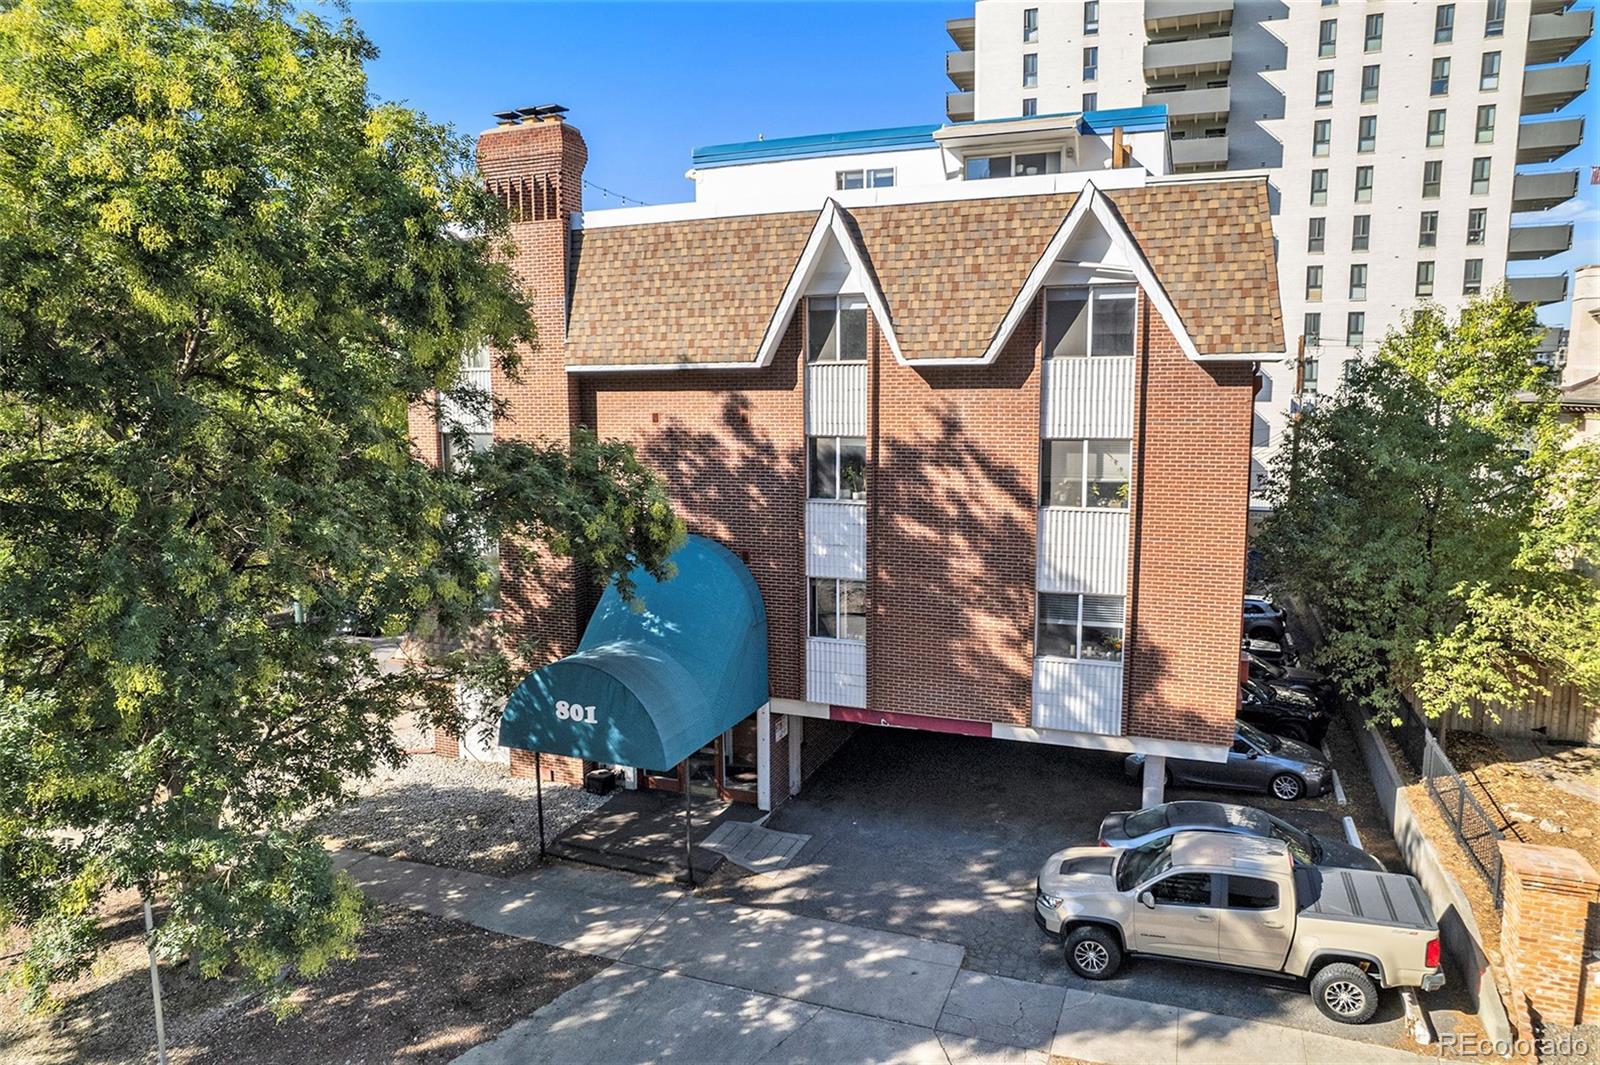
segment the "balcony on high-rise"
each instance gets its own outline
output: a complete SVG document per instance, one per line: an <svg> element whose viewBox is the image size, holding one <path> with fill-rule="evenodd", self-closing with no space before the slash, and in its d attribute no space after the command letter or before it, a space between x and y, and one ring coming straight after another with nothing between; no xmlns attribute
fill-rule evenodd
<svg viewBox="0 0 1600 1065"><path fill-rule="evenodd" d="M1174 171L1193 172L1225 169L1228 159L1229 142L1227 136L1210 136L1206 137L1190 137L1172 140L1169 147Z"/></svg>
<svg viewBox="0 0 1600 1065"><path fill-rule="evenodd" d="M1525 70L1522 92L1522 111L1524 115L1549 113L1559 110L1587 90L1589 79L1589 64L1585 62L1550 66L1532 67Z"/></svg>
<svg viewBox="0 0 1600 1065"><path fill-rule="evenodd" d="M1225 121L1229 114L1231 96L1229 87L1223 86L1216 88L1206 88L1171 90L1151 89L1145 92L1143 102L1146 106L1163 105L1167 108L1169 122L1190 121Z"/></svg>
<svg viewBox="0 0 1600 1065"><path fill-rule="evenodd" d="M965 51L972 51L975 47L975 17L969 17L950 19L946 21L946 30L948 35L958 48Z"/></svg>
<svg viewBox="0 0 1600 1065"><path fill-rule="evenodd" d="M1583 142L1584 118L1574 117L1540 121L1521 121L1518 128L1516 161L1518 165L1549 162L1559 158Z"/></svg>
<svg viewBox="0 0 1600 1065"><path fill-rule="evenodd" d="M1552 223L1510 227L1507 255L1508 260L1518 261L1542 259L1568 251L1572 246L1573 227L1571 223Z"/></svg>
<svg viewBox="0 0 1600 1065"><path fill-rule="evenodd" d="M975 91L962 91L946 93L946 111L947 119L951 122L965 122L974 120L975 110Z"/></svg>
<svg viewBox="0 0 1600 1065"><path fill-rule="evenodd" d="M1506 278L1507 289L1512 299L1518 302L1546 305L1560 302L1566 298L1569 277L1564 273L1552 275L1513 277Z"/></svg>
<svg viewBox="0 0 1600 1065"><path fill-rule="evenodd" d="M1147 35L1153 36L1188 31L1206 31L1232 25L1234 0L1144 0L1144 18Z"/></svg>
<svg viewBox="0 0 1600 1065"><path fill-rule="evenodd" d="M1232 48L1232 35L1213 37L1152 42L1145 45L1143 63L1146 77L1151 79L1184 77L1213 74L1226 74L1231 70Z"/></svg>
<svg viewBox="0 0 1600 1065"><path fill-rule="evenodd" d="M1593 25L1593 11L1589 9L1569 9L1533 14L1529 22L1526 64L1534 65L1558 62L1568 57L1591 36Z"/></svg>
<svg viewBox="0 0 1600 1065"><path fill-rule="evenodd" d="M975 66L974 52L970 50L954 51L946 53L946 75L958 89L965 91L974 89Z"/></svg>
<svg viewBox="0 0 1600 1065"><path fill-rule="evenodd" d="M1513 181L1512 211L1517 212L1545 210L1571 199L1577 195L1578 170L1564 170L1538 173L1516 172Z"/></svg>

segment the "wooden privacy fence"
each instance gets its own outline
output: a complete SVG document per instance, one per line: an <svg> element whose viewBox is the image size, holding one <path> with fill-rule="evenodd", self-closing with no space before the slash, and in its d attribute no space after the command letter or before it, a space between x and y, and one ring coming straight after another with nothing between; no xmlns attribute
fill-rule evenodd
<svg viewBox="0 0 1600 1065"><path fill-rule="evenodd" d="M1600 707L1586 703L1577 689L1569 684L1551 684L1547 675L1541 670L1540 683L1549 689L1549 694L1536 694L1519 707L1498 710L1498 721L1484 706L1473 704L1471 718L1458 718L1451 722L1451 727L1493 736L1524 737L1537 734L1549 739L1588 744L1600 744Z"/></svg>

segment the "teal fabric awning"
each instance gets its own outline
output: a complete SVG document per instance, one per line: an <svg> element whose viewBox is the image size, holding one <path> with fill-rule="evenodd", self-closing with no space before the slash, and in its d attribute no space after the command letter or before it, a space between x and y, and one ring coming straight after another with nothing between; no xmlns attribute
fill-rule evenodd
<svg viewBox="0 0 1600 1065"><path fill-rule="evenodd" d="M672 557L676 575L661 583L640 572L635 583L643 611L624 601L614 585L608 587L575 652L532 673L510 697L500 723L499 745L665 772L768 702L767 629L764 602L747 567L723 545L692 535Z"/></svg>

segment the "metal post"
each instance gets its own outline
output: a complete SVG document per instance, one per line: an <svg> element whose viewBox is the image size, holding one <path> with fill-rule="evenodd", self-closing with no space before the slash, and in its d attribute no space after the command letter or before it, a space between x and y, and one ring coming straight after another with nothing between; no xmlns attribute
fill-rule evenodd
<svg viewBox="0 0 1600 1065"><path fill-rule="evenodd" d="M684 802L686 861L688 882L691 889L696 886L692 855L692 841L691 798L686 771L681 779Z"/></svg>
<svg viewBox="0 0 1600 1065"><path fill-rule="evenodd" d="M545 824L542 796L542 769L539 750L535 750L536 799L539 841L539 853L542 860L546 856Z"/></svg>
<svg viewBox="0 0 1600 1065"><path fill-rule="evenodd" d="M147 936L147 946L154 1010L154 1015L159 1065L166 1065L167 1062L161 987L156 959L152 943L149 938L153 934L154 926L152 908L147 894L143 898L144 919Z"/></svg>

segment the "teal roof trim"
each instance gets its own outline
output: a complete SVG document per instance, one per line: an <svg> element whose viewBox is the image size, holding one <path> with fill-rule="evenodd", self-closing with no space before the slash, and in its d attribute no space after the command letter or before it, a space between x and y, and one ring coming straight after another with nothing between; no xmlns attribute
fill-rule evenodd
<svg viewBox="0 0 1600 1065"><path fill-rule="evenodd" d="M534 672L513 692L500 722L499 745L665 772L768 702L767 625L762 595L745 565L725 547L702 537L692 535L671 558L676 571L670 580L657 582L644 573L635 576L641 611L622 599L615 586L608 587L575 652Z"/></svg>
<svg viewBox="0 0 1600 1065"><path fill-rule="evenodd" d="M1118 126L1128 133L1165 131L1168 127L1168 112L1165 103L1147 106L1086 112L1079 123L1084 131L1100 134L1109 134Z"/></svg>
<svg viewBox="0 0 1600 1065"><path fill-rule="evenodd" d="M937 125L919 125L720 144L694 149L691 163L696 169L748 163L819 157L873 151L909 150L936 146L932 134L941 127Z"/></svg>

